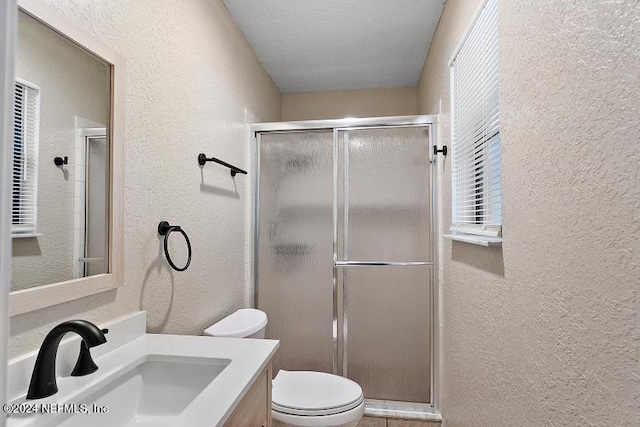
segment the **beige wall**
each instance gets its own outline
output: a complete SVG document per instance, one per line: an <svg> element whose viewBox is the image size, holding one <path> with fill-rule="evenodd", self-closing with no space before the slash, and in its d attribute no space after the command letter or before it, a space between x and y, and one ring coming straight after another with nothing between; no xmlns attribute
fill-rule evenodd
<svg viewBox="0 0 640 427"><path fill-rule="evenodd" d="M78 161L75 156L75 115L100 123L108 124L110 71L107 65L24 13L19 13L18 46L16 62L16 75L41 87L38 181L38 238L12 238L12 291L73 279L74 262L74 223L75 171L74 164ZM61 168L54 165L53 160L56 156L68 156L68 164Z"/></svg>
<svg viewBox="0 0 640 427"><path fill-rule="evenodd" d="M367 117L413 115L417 114L417 87L402 87L398 88L391 88L308 92L283 94L282 121L328 119L335 119L349 117Z"/></svg>
<svg viewBox="0 0 640 427"><path fill-rule="evenodd" d="M88 3L80 0L46 0L53 6L122 54L127 59L125 173L125 284L120 289L11 318L10 354L17 355L37 348L45 334L56 324L68 318L84 318L99 324L134 310L147 310L149 331L182 334L200 334L205 327L248 302L245 268L246 256L245 225L251 176L237 175L233 181L227 169L209 164L201 171L196 162L197 153L202 152L249 169L247 121L279 121L281 117L281 94L219 0L172 1L168 0L96 0ZM192 239L193 259L188 270L181 273L169 270L161 252L157 229L160 219L181 225Z"/></svg>
<svg viewBox="0 0 640 427"><path fill-rule="evenodd" d="M442 241L443 374L442 411L447 426L637 426L640 409L640 343L638 237L640 233L640 204L638 100L640 96L640 9L636 1L604 2L513 1L499 0L500 86L504 227L504 249L490 249L447 240ZM434 39L419 84L419 114L440 113L440 143L450 145L450 123L448 62L480 1L448 0ZM450 224L450 156L441 168L443 228Z"/></svg>

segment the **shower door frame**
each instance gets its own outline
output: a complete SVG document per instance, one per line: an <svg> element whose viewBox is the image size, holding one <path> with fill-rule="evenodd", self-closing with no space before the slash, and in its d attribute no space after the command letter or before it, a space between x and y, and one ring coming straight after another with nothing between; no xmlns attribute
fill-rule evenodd
<svg viewBox="0 0 640 427"><path fill-rule="evenodd" d="M429 169L430 203L431 262L395 262L367 263L367 265L403 266L416 265L431 265L430 308L431 315L429 337L430 365L430 404L410 403L409 412L418 407L427 412L435 411L439 386L436 379L435 367L439 365L440 344L436 328L440 327L437 296L439 255L437 232L438 228L437 217L438 186L437 181L437 158L431 147L435 147L437 115L418 115L414 116L398 116L281 122L255 123L250 126L250 138L252 142L251 169L253 173L252 188L253 217L251 261L253 265L251 281L253 285L252 306L257 307L259 294L258 271L260 148L260 134L265 133L317 131L332 131L333 135L333 268L333 315L332 330L333 352L333 373L338 374L339 349L338 345L339 299L337 270L340 266L355 265L366 265L356 261L341 261L337 260L338 224L338 138L339 132L360 129L390 128L397 127L426 127L429 131L429 158L425 160L431 164ZM343 311L343 341L348 339L348 324L345 320L347 311ZM346 371L347 353L347 343L343 342L343 376ZM396 402L375 401L383 404ZM343 306L346 299L343 295Z"/></svg>

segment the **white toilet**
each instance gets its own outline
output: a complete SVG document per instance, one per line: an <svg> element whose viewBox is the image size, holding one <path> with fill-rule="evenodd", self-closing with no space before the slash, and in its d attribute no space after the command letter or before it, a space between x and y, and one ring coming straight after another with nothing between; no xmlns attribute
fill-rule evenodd
<svg viewBox="0 0 640 427"><path fill-rule="evenodd" d="M322 372L304 371L290 371L280 370L273 381L272 398L272 418L286 426L311 427L356 427L364 413L364 399L361 387L353 381L343 377ZM221 337L264 338L267 317L264 312L254 309L241 309L223 319L205 330L204 335Z"/></svg>

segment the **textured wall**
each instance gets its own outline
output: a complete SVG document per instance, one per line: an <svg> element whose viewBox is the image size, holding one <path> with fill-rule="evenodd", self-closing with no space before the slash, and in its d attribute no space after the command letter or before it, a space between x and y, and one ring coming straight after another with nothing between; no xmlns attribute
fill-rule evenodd
<svg viewBox="0 0 640 427"><path fill-rule="evenodd" d="M41 97L38 184L38 222L37 231L41 236L34 238L12 238L12 290L24 289L72 279L74 263L74 232L75 162L75 115L104 124L108 123L110 72L108 66L24 13L20 13L18 29L18 51L16 65L16 75L41 87ZM55 156L69 156L69 163L61 169L52 163Z"/></svg>
<svg viewBox="0 0 640 427"><path fill-rule="evenodd" d="M172 1L168 0L97 0L90 2L75 0L46 0L54 7L121 53L127 59L125 175L125 283L120 289L11 318L10 353L16 355L36 348L44 335L53 325L66 318L83 318L100 323L134 310L148 310L148 331L183 334L199 334L208 325L248 302L245 269L245 227L250 176L239 175L232 181L227 169L210 164L201 171L195 158L200 151L245 167L249 166L246 120L278 121L281 117L281 94L219 0ZM156 229L160 219L182 225L192 239L193 259L190 269L182 273L170 271L164 261Z"/></svg>
<svg viewBox="0 0 640 427"><path fill-rule="evenodd" d="M417 114L417 87L400 87L395 88L327 91L292 93L285 93L282 97L282 121L325 119L333 119L349 117L363 117L413 115Z"/></svg>
<svg viewBox="0 0 640 427"><path fill-rule="evenodd" d="M499 1L500 62L500 85L504 226L505 241L502 251L444 240L442 244L443 366L442 410L447 426L637 426L640 421L640 336L639 293L640 177L640 114L640 4L636 1L595 2L521 1ZM419 87L419 113L441 113L440 142L450 144L450 128L448 62L480 1L449 0L430 49ZM442 226L450 225L450 160L442 168Z"/></svg>

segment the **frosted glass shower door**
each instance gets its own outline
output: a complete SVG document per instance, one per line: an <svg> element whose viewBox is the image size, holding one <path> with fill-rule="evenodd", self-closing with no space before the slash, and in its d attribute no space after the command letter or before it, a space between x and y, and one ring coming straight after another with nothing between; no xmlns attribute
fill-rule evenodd
<svg viewBox="0 0 640 427"><path fill-rule="evenodd" d="M338 136L338 165L341 179L338 186L338 277L341 289L342 314L341 330L343 374L361 384L366 398L373 399L430 403L431 374L431 295L433 259L430 150L428 126L339 130Z"/></svg>
<svg viewBox="0 0 640 427"><path fill-rule="evenodd" d="M267 131L257 134L258 160L256 219L256 303L268 315L267 338L280 339L280 347L274 358L274 373L280 369L325 371L344 375L360 383L367 399L429 403L431 398L431 353L432 289L434 278L432 164L430 150L429 125L395 125L391 126L309 130Z"/></svg>
<svg viewBox="0 0 640 427"><path fill-rule="evenodd" d="M333 132L308 132L268 133L259 135L258 146L259 159L257 252L256 287L257 306L268 314L266 337L280 340L280 347L274 358L274 373L281 369L333 372L334 345L332 336L333 310Z"/></svg>

